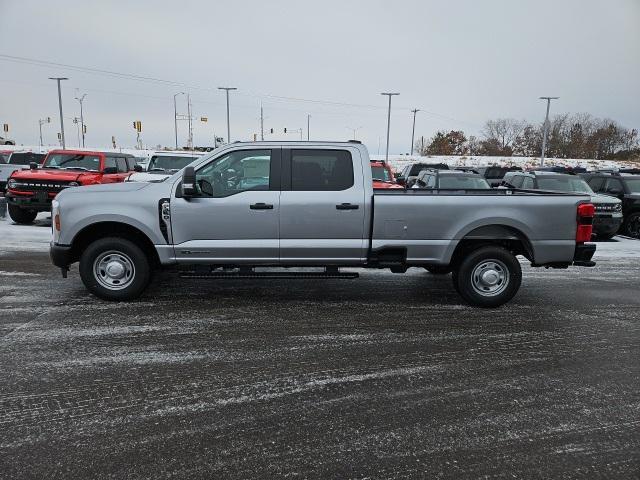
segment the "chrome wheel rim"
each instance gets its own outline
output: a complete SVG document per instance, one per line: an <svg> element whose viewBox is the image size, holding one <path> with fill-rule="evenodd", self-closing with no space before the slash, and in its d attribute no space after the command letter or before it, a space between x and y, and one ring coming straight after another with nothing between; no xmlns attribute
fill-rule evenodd
<svg viewBox="0 0 640 480"><path fill-rule="evenodd" d="M501 294L507 287L509 283L509 272L505 264L498 260L492 259L490 260L485 260L478 264L474 269L471 276L471 283L475 292L483 296L490 297Z"/></svg>
<svg viewBox="0 0 640 480"><path fill-rule="evenodd" d="M119 251L109 251L103 253L96 258L93 269L95 278L100 285L110 290L121 290L127 287L132 283L135 276L135 268L133 263L129 256Z"/></svg>

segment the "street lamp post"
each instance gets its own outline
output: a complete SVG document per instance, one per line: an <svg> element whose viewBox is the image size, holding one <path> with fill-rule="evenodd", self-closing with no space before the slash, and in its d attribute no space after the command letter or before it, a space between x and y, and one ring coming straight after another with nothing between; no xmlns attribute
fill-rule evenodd
<svg viewBox="0 0 640 480"><path fill-rule="evenodd" d="M83 94L79 99L76 95L75 99L79 101L80 107L80 114L81 130L82 146L84 149L85 145L85 132L83 116L83 101L87 94Z"/></svg>
<svg viewBox="0 0 640 480"><path fill-rule="evenodd" d="M177 151L178 147L178 143L177 124L177 110L176 97L179 95L184 95L184 92L180 92L178 93L173 95L174 107L174 123L175 143L175 148Z"/></svg>
<svg viewBox="0 0 640 480"><path fill-rule="evenodd" d="M311 115L309 114L307 114L307 141L310 141L310 121Z"/></svg>
<svg viewBox="0 0 640 480"><path fill-rule="evenodd" d="M67 80L69 79L65 77L49 77L49 79L58 81L57 83L59 107L61 138L62 148L65 149L65 136L64 131L63 114L61 94L61 85L60 81Z"/></svg>
<svg viewBox="0 0 640 480"><path fill-rule="evenodd" d="M218 87L219 90L225 90L226 94L226 99L227 121L227 142L231 144L230 129L230 120L229 99L229 91L236 90L238 89L235 87Z"/></svg>
<svg viewBox="0 0 640 480"><path fill-rule="evenodd" d="M554 99L558 99L559 97L544 97L539 97L539 98L547 101L546 113L545 118L543 136L543 140L541 152L540 165L541 167L544 166L544 162L548 135L549 119L550 102Z"/></svg>
<svg viewBox="0 0 640 480"><path fill-rule="evenodd" d="M415 129L416 115L418 111L421 111L418 109L415 109L411 110L413 114L413 123L411 141L411 155L413 155L414 149L414 141Z"/></svg>
<svg viewBox="0 0 640 480"><path fill-rule="evenodd" d="M390 93L384 92L380 94L388 96L388 111L387 134L386 148L385 161L389 162L388 161L389 146L390 130L390 120L391 104L391 100L392 96L396 96L400 94L398 93Z"/></svg>

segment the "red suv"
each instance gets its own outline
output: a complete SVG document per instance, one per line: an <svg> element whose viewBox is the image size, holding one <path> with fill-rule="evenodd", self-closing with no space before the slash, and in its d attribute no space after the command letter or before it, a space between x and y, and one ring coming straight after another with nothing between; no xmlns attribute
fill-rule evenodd
<svg viewBox="0 0 640 480"><path fill-rule="evenodd" d="M24 224L33 222L39 211L50 211L52 199L62 190L71 187L99 184L123 182L130 172L134 171L135 159L132 155L121 153L93 151L53 150L48 153L39 169L34 163L31 169L14 171L7 181L7 197L9 216L17 223Z"/></svg>
<svg viewBox="0 0 640 480"><path fill-rule="evenodd" d="M405 188L397 183L392 170L390 166L384 161L372 160L370 163L373 180L373 189L384 189Z"/></svg>

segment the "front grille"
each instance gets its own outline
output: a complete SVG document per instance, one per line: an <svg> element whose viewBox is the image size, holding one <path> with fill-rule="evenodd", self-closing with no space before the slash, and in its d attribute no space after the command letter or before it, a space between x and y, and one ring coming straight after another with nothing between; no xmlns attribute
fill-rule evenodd
<svg viewBox="0 0 640 480"><path fill-rule="evenodd" d="M53 192L57 193L64 189L69 187L69 181L41 181L36 180L32 181L18 181L16 185L11 189L19 191L40 191Z"/></svg>
<svg viewBox="0 0 640 480"><path fill-rule="evenodd" d="M621 204L594 204L595 210L597 212L604 213L608 213L621 212L622 210Z"/></svg>

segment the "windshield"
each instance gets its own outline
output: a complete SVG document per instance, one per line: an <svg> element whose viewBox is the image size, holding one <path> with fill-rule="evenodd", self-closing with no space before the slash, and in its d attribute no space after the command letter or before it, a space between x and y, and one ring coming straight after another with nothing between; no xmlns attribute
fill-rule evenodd
<svg viewBox="0 0 640 480"><path fill-rule="evenodd" d="M538 184L538 188L544 190L548 190L568 192L576 192L592 194L593 192L589 186L582 178L573 176L559 177L551 177L547 178L539 177L537 178Z"/></svg>
<svg viewBox="0 0 640 480"><path fill-rule="evenodd" d="M54 154L50 154L43 165L44 168L55 168L77 170L84 170L99 171L100 167L100 158L96 155L74 154L66 154L56 153Z"/></svg>
<svg viewBox="0 0 640 480"><path fill-rule="evenodd" d="M150 161L148 165L148 170L150 171L154 169L169 170L180 170L191 163L196 159L195 157L185 156L169 156L164 155L160 156L152 156Z"/></svg>
<svg viewBox="0 0 640 480"><path fill-rule="evenodd" d="M636 194L640 193L640 177L638 178L630 178L626 179L626 181L629 191Z"/></svg>
<svg viewBox="0 0 640 480"><path fill-rule="evenodd" d="M464 176L440 176L439 181L439 189L489 189L491 188L487 181L483 178L472 176Z"/></svg>
<svg viewBox="0 0 640 480"><path fill-rule="evenodd" d="M373 180L381 181L386 182L390 182L391 180L389 173L387 169L381 166L371 166L371 168Z"/></svg>

